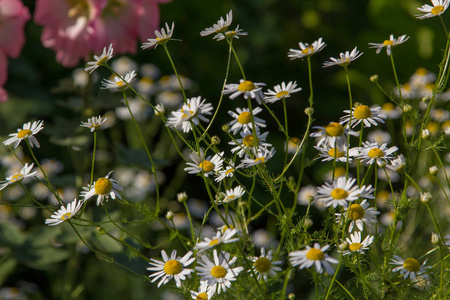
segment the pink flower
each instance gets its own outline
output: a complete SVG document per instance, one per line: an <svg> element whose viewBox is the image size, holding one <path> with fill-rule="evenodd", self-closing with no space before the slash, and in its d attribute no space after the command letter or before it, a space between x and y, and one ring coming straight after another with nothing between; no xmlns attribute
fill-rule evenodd
<svg viewBox="0 0 450 300"><path fill-rule="evenodd" d="M138 37L143 41L149 36L149 32L153 32L159 26L159 12L158 3L165 3L171 0L134 0L130 1L120 0L81 0L73 1L51 0L36 0L35 22L44 26L41 39L44 46L55 51L57 61L66 67L75 67L81 59L86 59L92 53L100 53L103 48L113 44L115 53L136 53L136 41Z"/></svg>
<svg viewBox="0 0 450 300"><path fill-rule="evenodd" d="M0 102L6 101L8 97L6 92L2 87L7 79L7 63L8 65L7 57L18 57L23 46L25 39L23 31L26 21L30 19L30 15L28 10L20 0L0 0Z"/></svg>

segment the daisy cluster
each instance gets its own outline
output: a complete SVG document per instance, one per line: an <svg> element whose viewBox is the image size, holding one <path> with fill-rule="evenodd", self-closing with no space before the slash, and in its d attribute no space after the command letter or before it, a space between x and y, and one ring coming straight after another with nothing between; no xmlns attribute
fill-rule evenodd
<svg viewBox="0 0 450 300"><path fill-rule="evenodd" d="M102 89L122 93L124 104L106 117L98 115L81 122L81 127L95 138L90 180L76 178L85 185L80 192L74 187L76 197L67 197L54 188L48 177L62 171L57 162L38 163L32 148L40 148L39 135L45 132L43 120L25 123L3 141L20 161L0 183L0 191L19 187L39 205L51 213L44 223L51 226L67 223L72 227L98 224L82 217L91 201L104 209L110 222L123 234L141 242L110 217L106 208L108 202L118 202L137 209L151 221L158 219L161 229L170 232L170 240L177 238L185 249L181 256L178 250L162 250L160 258L149 258L149 280L159 286L174 284L178 291L197 300L207 300L226 294L233 298L232 290L241 282L254 282L258 287L248 289L253 293L267 293L270 284L284 282L283 297L293 270L307 269L317 285L330 282L329 293L343 268L365 278L361 270L369 264L368 251L376 265L383 250L383 281L399 287L397 280L409 280L414 284L430 282L432 269L423 257L450 245L450 235L443 239L430 204L437 193L432 190L438 180L442 191L442 198L448 198L448 188L440 180L448 180L444 164L436 152L441 149L444 133L450 136L450 114L446 108L450 93L438 91L436 81L445 78L421 68L416 71L406 84L398 85L392 94L384 93L389 100L379 105L372 105L363 100L354 104L350 94L350 106L339 108L341 116L320 126L312 126L313 103L311 94L307 110L308 127L302 140L290 135L288 128L288 103L304 96L301 88L295 80L281 82L269 89L264 82L247 78L231 43L248 35L237 25L232 31L233 15L232 10L211 26L201 31L200 36L211 36L214 41L226 41L235 56L242 74L223 85L217 105L198 95L188 95L193 82L175 72L173 76L161 76L158 68L153 65L138 66L131 59L119 58L112 61L114 50L112 44L87 64L84 74L74 74L74 81L79 88L88 86L85 75L94 73L100 67L108 68L112 75L99 81ZM115 118L126 120L135 125L151 163L151 171L137 171L127 165L94 180L96 134L114 125ZM164 180L163 162L154 160L139 125L153 114L171 139L159 152L173 146L183 160L172 184L180 184L185 176L191 182L200 181L205 184L209 200L190 199L186 193L177 193L177 201L161 201L167 219L161 219L160 200L177 192L160 193L159 188ZM440 246L418 258L399 256L400 232L404 231L407 213L419 200L431 214L436 230L433 243ZM309 65L313 56L327 47L321 36L311 43L299 42L298 49L288 49L287 56L290 60L305 59ZM141 45L141 49L163 49L169 54L167 44L173 39L175 24L167 24ZM345 72L364 54L356 46L322 63L322 68L342 67ZM392 62L397 47L408 41L409 35L391 36L385 41L369 44L376 54L386 51ZM264 214L276 223L280 240L271 241L268 231L258 235L252 223ZM448 0L432 0L432 5L420 6L418 19L440 17L449 6ZM50 192L57 206L46 206L37 200L38 188L29 193L26 186L31 180ZM228 118L222 128L228 139L223 147L219 137L210 135L210 128L218 112ZM135 201L147 200L146 195L156 189L156 201L152 213L144 204L134 205L128 199ZM275 121L285 138L282 152L274 146L278 140L270 128L271 121ZM145 259L147 255L124 239L107 234ZM428 176L417 182L408 172L417 168L427 170ZM275 160L282 162L284 157L283 169L278 176L273 175L269 165ZM276 105L282 107L285 115L284 123L277 118L273 110ZM314 165L324 178L309 176L306 168ZM219 108L222 99L236 106L225 113ZM403 130L399 137L385 127L401 124ZM436 157L422 161L419 157L420 152L433 152ZM324 218L324 224L315 224L310 217L314 214ZM19 145L26 146L34 162L21 153ZM403 179L404 191L397 192L395 183ZM308 142L312 146L313 158L306 154ZM357 279L367 292L367 280ZM187 214L172 213L183 206ZM377 76L370 80L379 86ZM283 268L283 255L289 263ZM133 93L134 99L127 98L127 93ZM395 144L404 139L405 145ZM62 199L75 199L68 203ZM265 119L269 114L274 120ZM418 153L414 161L415 148Z"/></svg>

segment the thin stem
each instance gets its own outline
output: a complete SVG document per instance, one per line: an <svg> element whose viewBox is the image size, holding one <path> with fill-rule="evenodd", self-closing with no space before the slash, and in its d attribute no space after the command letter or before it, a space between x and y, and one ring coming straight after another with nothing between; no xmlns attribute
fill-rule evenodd
<svg viewBox="0 0 450 300"><path fill-rule="evenodd" d="M94 138L93 153L91 169L90 183L89 186L91 186L93 182L94 172L95 159L96 149L97 137L97 133L95 129L94 131Z"/></svg>

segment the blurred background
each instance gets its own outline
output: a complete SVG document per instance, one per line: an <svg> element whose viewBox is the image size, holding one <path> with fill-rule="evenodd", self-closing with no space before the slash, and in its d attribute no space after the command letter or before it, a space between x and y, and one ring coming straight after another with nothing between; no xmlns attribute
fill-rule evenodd
<svg viewBox="0 0 450 300"><path fill-rule="evenodd" d="M389 58L383 50L378 56L368 43L381 43L392 34L396 37L405 34L411 38L393 51L400 83L406 83L417 68L422 67L436 74L446 40L438 18L417 20L414 16L425 2L406 0L347 1L343 0L308 0L296 1L264 0L230 1L225 0L172 1L159 6L161 24L175 22L174 40L169 42L168 47L179 73L185 77L188 97L201 96L217 107L226 70L228 51L226 41L216 42L211 36L201 37L199 33L233 10L232 30L237 25L249 34L233 42L249 81L266 83L266 90L282 82L296 81L303 90L287 100L290 134L301 138L305 130L306 118L304 113L309 95L307 61L289 60L287 53L290 48L299 49L298 42L311 43L321 37L327 45L325 49L312 57L314 93L315 125L324 125L337 120L348 107L348 93L343 70L339 67L322 68L323 62L357 46L364 54L349 66L354 102L382 105L387 99L368 78L378 73L380 85L390 93L395 85ZM56 62L54 52L41 44L42 27L30 20L25 27L26 41L19 58L9 59L8 78L5 88L9 94L9 101L0 104L0 134L4 138L28 121L45 120L45 126L38 137L42 147L35 151L39 160L48 159L52 183L67 195L66 201L72 201L88 180L92 147L92 134L79 126L80 122L101 114L109 118L109 128L99 133L96 176L105 176L110 170L115 169L115 177L125 187L124 198L134 203L145 203L154 194L154 179L149 164L131 121L121 112L124 108L120 94L99 89L101 79L109 76L107 69L99 69L92 74L89 85L77 84L77 68L66 68ZM67 299L149 299L149 295L156 295L154 299L178 299L176 292L171 293L169 288L159 289L126 271L98 259L83 248L69 227L48 228L42 224L46 216L30 208L0 205L0 286L4 287L0 299L8 299L8 291L20 299L61 299L56 296L65 294ZM202 183L200 178L183 174L184 162L178 157L169 140L161 134L161 123L147 107L136 103L136 112L141 112L139 122L150 147L155 153L163 194L162 211L180 212L180 227L185 226L181 205L176 200L176 192L187 191L192 209L198 209L196 217L200 220L208 205L207 197L195 187ZM144 64L152 75L149 88L156 87L149 95L150 101L179 101L179 92L173 83L173 70L162 47L144 51L136 40L137 54L115 54L111 63L123 59L116 66L137 66L142 74ZM90 228L85 235L94 238L96 247L115 253L114 258L139 273L145 274L146 263L136 258L132 260L120 244L112 242ZM176 240L167 238L155 222L148 222L141 228L134 228L135 232L153 245L163 244L160 248L142 250L146 256L158 258L161 250L178 247ZM232 120L227 111L246 104L242 99L230 100L224 96L224 102L210 134L221 137L223 148L229 152L228 137L221 130L222 125ZM276 220L262 218L253 224L255 235L268 245L276 238ZM110 202L111 214L118 218L142 219L142 212ZM257 116L267 120L270 141L281 150L283 139L266 111ZM1 202L22 205L30 204L20 190L15 191L2 190ZM305 183L322 184L324 171L306 170ZM7 176L10 153L5 147L0 150L2 172ZM242 77L233 58L228 83L238 83ZM97 222L104 219L102 208L93 208L88 216ZM282 158L269 162L273 173L281 172ZM293 291L309 291L308 281L289 287ZM23 1L33 15L35 1ZM271 106L278 115L282 117L282 104ZM16 148L27 159L28 149ZM78 68L84 68L86 62L80 62ZM123 61L124 56L132 61Z"/></svg>

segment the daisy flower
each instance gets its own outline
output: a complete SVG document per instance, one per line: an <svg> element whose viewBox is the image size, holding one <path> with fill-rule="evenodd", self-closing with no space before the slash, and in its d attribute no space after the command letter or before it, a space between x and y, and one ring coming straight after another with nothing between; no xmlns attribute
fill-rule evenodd
<svg viewBox="0 0 450 300"><path fill-rule="evenodd" d="M163 249L161 253L163 261L153 259L148 263L152 266L147 268L148 271L154 271L156 272L148 276L151 278L154 277L151 282L154 282L160 279L158 284L158 288L162 285L168 283L172 278L175 279L176 285L178 288L181 287L181 281L186 279L186 277L190 277L190 273L194 272L194 270L185 267L189 266L196 258L189 258L193 255L192 251L187 252L182 258L177 256L177 251L173 250L170 257L167 254Z"/></svg>
<svg viewBox="0 0 450 300"><path fill-rule="evenodd" d="M261 147L256 150L253 147L253 152L254 158L247 155L246 156L241 162L241 166L245 168L246 168L260 164L263 164L273 157L275 153L275 148L272 147L270 150L264 147Z"/></svg>
<svg viewBox="0 0 450 300"><path fill-rule="evenodd" d="M396 119L403 115L403 110L399 107L395 105L391 102L385 102L381 107L380 113L384 114L389 119ZM403 91L402 94L403 96Z"/></svg>
<svg viewBox="0 0 450 300"><path fill-rule="evenodd" d="M228 28L231 24L233 17L231 9L230 12L226 14L226 20L222 19L224 18L222 17L218 20L216 24L215 24L211 27L209 27L200 32L201 37L202 36L206 36L212 34L225 33Z"/></svg>
<svg viewBox="0 0 450 300"><path fill-rule="evenodd" d="M347 51L344 53L340 53L340 58L337 59L333 57L330 58L331 61L327 61L323 63L323 67L328 67L332 66L337 65L344 67L348 66L350 63L360 57L363 53L363 52L360 53L356 46L351 52Z"/></svg>
<svg viewBox="0 0 450 300"><path fill-rule="evenodd" d="M276 272L283 270L278 266L283 263L280 261L273 261L272 249L266 253L265 249L261 247L261 256L252 258L253 264L252 268L253 272L257 275L257 280L265 279L264 280L266 283L268 279L268 276L272 277L276 276ZM250 273L252 270L247 271Z"/></svg>
<svg viewBox="0 0 450 300"><path fill-rule="evenodd" d="M330 275L334 274L334 271L330 264L331 263L336 264L339 262L325 253L330 246L326 245L322 247L320 247L319 243L314 243L314 247L306 246L306 250L300 250L289 253L289 260L292 266L299 266L299 269L309 268L314 265L318 273L322 273L324 268Z"/></svg>
<svg viewBox="0 0 450 300"><path fill-rule="evenodd" d="M214 36L213 39L215 39L218 41L224 40L225 38L230 39L234 38L239 39L239 36L244 36L249 34L245 32L243 32L243 29L239 29L239 25L238 24L235 30L227 31L223 33L219 33Z"/></svg>
<svg viewBox="0 0 450 300"><path fill-rule="evenodd" d="M222 168L224 152L219 153L214 155L213 157L209 156L205 158L203 150L204 149L200 149L200 153L192 152L190 155L190 157L193 162L189 162L186 164L190 167L186 167L184 170L188 172L188 174L195 174L200 173L207 177L211 174L217 172Z"/></svg>
<svg viewBox="0 0 450 300"><path fill-rule="evenodd" d="M90 74L94 71L100 66L105 65L109 59L113 58L113 46L114 45L110 44L107 51L105 46L103 49L103 53L100 56L94 55L94 61L87 62L88 66L84 69L85 71L90 73Z"/></svg>
<svg viewBox="0 0 450 300"><path fill-rule="evenodd" d="M202 276L201 280L207 281L209 285L214 286L214 290L219 294L223 291L225 292L227 288L231 288L231 281L235 281L237 275L244 269L241 266L233 268L230 267L237 261L237 256L230 259L231 255L227 252L221 251L219 256L216 250L213 250L213 262L204 254L201 258L202 261L197 262L200 264L194 269L197 271L197 275Z"/></svg>
<svg viewBox="0 0 450 300"><path fill-rule="evenodd" d="M292 93L294 93L298 92L302 90L302 88L296 88L297 84L298 83L294 82L290 81L287 85L283 82L282 81L281 85L276 85L274 88L275 91L269 90L263 94L266 95L266 96L264 100L266 103L274 103L281 99L285 99L290 97Z"/></svg>
<svg viewBox="0 0 450 300"><path fill-rule="evenodd" d="M32 163L29 167L27 162L21 169L19 173L9 176L5 178L5 181L0 182L0 190L2 190L8 186L16 182L20 182L30 177L31 177L35 176L37 172L36 171L32 172L31 171L34 165L34 163Z"/></svg>
<svg viewBox="0 0 450 300"><path fill-rule="evenodd" d="M40 145L36 138L33 136L43 129L43 125L44 121L34 121L33 123L29 122L24 124L22 129L17 129L17 133L13 133L8 135L12 138L10 138L6 140L3 142L5 145L9 145L13 143L14 143L14 148L16 148L22 140L27 139L28 139L29 143L31 147L35 146L39 149Z"/></svg>
<svg viewBox="0 0 450 300"><path fill-rule="evenodd" d="M401 36L396 39L394 37L392 33L389 40L386 40L382 43L370 43L368 44L372 47L369 48L376 48L376 54L379 54L384 47L386 47L388 57L390 54L391 56L391 48L401 44L408 40L410 36L404 35Z"/></svg>
<svg viewBox="0 0 450 300"><path fill-rule="evenodd" d="M68 204L67 205L67 209L63 204L60 209L53 214L50 219L46 219L45 224L47 224L51 226L57 225L71 218L81 209L83 202L84 201L79 201L75 198L74 201Z"/></svg>
<svg viewBox="0 0 450 300"><path fill-rule="evenodd" d="M213 238L205 237L202 242L197 243L194 247L194 249L199 249L202 251L215 247L217 245L222 244L231 243L239 241L239 237L234 237L238 231L237 229L228 229L223 232L221 230L217 231L215 236Z"/></svg>
<svg viewBox="0 0 450 300"><path fill-rule="evenodd" d="M380 146L375 142L373 143L367 142L363 142L362 145L364 147L356 147L351 149L351 154L354 158L359 159L365 164L370 165L376 162L379 166L383 166L384 164L388 163L395 158L391 155L399 149L395 146L388 148L386 142Z"/></svg>
<svg viewBox="0 0 450 300"><path fill-rule="evenodd" d="M354 136L358 136L360 135L356 132L343 126L342 124L335 122L330 122L326 127L320 126L314 126L313 129L318 129L318 131L311 133L310 137L313 137L319 139L317 143L319 147L323 144L327 145L331 147L341 146L347 143L347 137L349 134Z"/></svg>
<svg viewBox="0 0 450 300"><path fill-rule="evenodd" d="M238 186L236 187L228 190L224 193L223 194L224 198L217 202L219 203L216 204L221 204L230 202L242 197L244 195L245 191L243 187L242 186Z"/></svg>
<svg viewBox="0 0 450 300"><path fill-rule="evenodd" d="M300 50L296 49L290 49L288 53L288 57L292 60L299 58L302 58L310 56L322 50L326 45L322 40L321 36L318 40L314 41L311 45L306 43L304 44L300 41L299 44Z"/></svg>
<svg viewBox="0 0 450 300"><path fill-rule="evenodd" d="M200 286L198 291L190 291L192 299L197 300L211 300L215 293L215 289L213 286L209 285L207 281L200 281Z"/></svg>
<svg viewBox="0 0 450 300"><path fill-rule="evenodd" d="M117 90L121 89L126 88L129 83L136 77L137 73L133 70L133 71L127 73L123 78L123 79L117 76L114 76L114 82L113 80L105 79L102 80L102 85L101 89L110 89Z"/></svg>
<svg viewBox="0 0 450 300"><path fill-rule="evenodd" d="M348 244L348 249L347 249L343 251L343 255L346 255L357 252L363 254L364 254L364 250L368 250L369 249L369 245L373 242L375 238L374 237L369 235L362 241L361 240L361 231L357 231L350 235L350 238L347 238L346 241Z"/></svg>
<svg viewBox="0 0 450 300"><path fill-rule="evenodd" d="M230 99L234 99L238 97L241 93L245 99L252 98L250 99L255 99L260 106L264 97L262 91L262 86L266 85L263 83L258 83L247 80L241 79L239 84L226 84L224 88L223 95L230 94Z"/></svg>
<svg viewBox="0 0 450 300"><path fill-rule="evenodd" d="M357 200L360 196L362 189L355 185L356 179L352 178L339 177L331 184L327 183L317 188L317 195L315 201L323 201L327 207L332 206L335 208L339 206L347 207L347 202L351 202Z"/></svg>
<svg viewBox="0 0 450 300"><path fill-rule="evenodd" d="M301 141L299 138L295 137L291 137L287 143L287 146L285 141L284 145L286 149L286 145L287 147L287 152L291 154L295 154L297 152L297 148L298 148L301 142Z"/></svg>
<svg viewBox="0 0 450 300"><path fill-rule="evenodd" d="M365 105L361 105L352 108L352 112L349 110L344 110L344 113L347 113L348 115L341 117L340 124L350 123L350 115L351 117L351 122L350 126L353 128L362 122L364 122L365 127L371 127L371 125L377 126L379 124L376 122L384 123L384 119L386 119L386 115L380 113L381 107L377 106L370 108Z"/></svg>
<svg viewBox="0 0 450 300"><path fill-rule="evenodd" d="M234 153L238 150L238 156L241 157L245 154L247 153L253 148L261 146L264 147L269 147L273 146L269 143L265 142L266 138L269 133L270 132L267 132L260 134L258 130L257 130L255 134L256 136L256 142L255 140L255 136L251 133L247 134L243 132L241 132L242 139L236 139L228 143L231 145L236 146L230 150L232 151L230 152Z"/></svg>
<svg viewBox="0 0 450 300"><path fill-rule="evenodd" d="M79 126L83 127L90 128L90 131L93 132L97 130L107 119L108 118L103 118L99 115L98 117L93 117L87 120L89 121L85 122L81 122L81 125Z"/></svg>
<svg viewBox="0 0 450 300"><path fill-rule="evenodd" d="M395 159L390 160L390 164L386 165L386 167L398 173L400 173L404 170L406 166L406 162L404 157L403 154L399 154Z"/></svg>
<svg viewBox="0 0 450 300"><path fill-rule="evenodd" d="M235 166L234 162L230 161L229 165L223 170L218 171L218 175L215 179L216 182L220 182L221 181L225 178L228 177L233 177L235 170L239 167L235 167Z"/></svg>
<svg viewBox="0 0 450 300"><path fill-rule="evenodd" d="M169 117L166 126L172 126L178 130L182 129L186 133L192 130L192 124L197 125L202 121L206 122L210 121L203 115L212 115L213 106L209 103L205 103L206 99L202 100L200 96L197 97L189 98L183 106L179 110L171 112L171 117Z"/></svg>
<svg viewBox="0 0 450 300"><path fill-rule="evenodd" d="M421 276L425 278L429 278L428 277L425 273L426 269L430 268L426 266L425 265L427 261L426 259L422 265L418 264L420 263L415 259L410 257L404 260L400 257L396 255L395 254L393 259L392 257L390 264L397 265L399 266L394 268L392 271L395 272L400 271L400 274L404 276L404 279L407 279L409 277L413 280L417 279L416 278L416 277Z"/></svg>
<svg viewBox="0 0 450 300"><path fill-rule="evenodd" d="M84 196L83 202L94 196L97 196L97 206L101 205L106 200L107 202L110 198L115 199L117 198L122 199L118 191L122 191L123 189L116 180L110 178L113 171L110 171L106 176L98 179L90 186L88 185L84 192L80 193Z"/></svg>
<svg viewBox="0 0 450 300"><path fill-rule="evenodd" d="M448 7L449 5L449 1L447 0L431 0L433 5L433 6L426 4L417 9L420 11L426 13L417 15L415 16L419 19L424 19L442 15Z"/></svg>
<svg viewBox="0 0 450 300"><path fill-rule="evenodd" d="M165 29L163 28L162 27L160 32L156 30L155 29L155 33L156 37L153 39L148 39L147 42L143 43L141 47L143 49L147 49L152 47L155 46L155 48L159 45L165 45L171 38L173 33L174 27L174 22L172 22L172 26L170 27L166 22L165 25Z"/></svg>
<svg viewBox="0 0 450 300"><path fill-rule="evenodd" d="M365 199L359 204L352 204L345 209L344 213L336 213L336 220L339 224L343 218L350 220L349 228L348 232L352 232L356 225L356 227L359 231L363 231L364 227L364 223L368 227L376 223L376 215L380 214L380 212L376 211L374 207L369 207L369 203Z"/></svg>
<svg viewBox="0 0 450 300"><path fill-rule="evenodd" d="M391 134L390 136L389 132L379 129L372 131L367 135L367 140L375 142L379 144L388 143L390 143L392 139L391 138Z"/></svg>
<svg viewBox="0 0 450 300"><path fill-rule="evenodd" d="M253 116L254 123L256 128L262 127L266 127L265 120L264 120L255 116L263 110L259 107L255 107L251 113L249 108L237 108L236 111L237 112L229 111L228 112L229 115L234 118L234 120L226 124L230 126L230 132L234 132L232 133L235 134L241 130L245 133L251 133L253 128L252 117Z"/></svg>
<svg viewBox="0 0 450 300"><path fill-rule="evenodd" d="M322 147L316 146L313 147L321 152L319 155L318 159L322 157L322 161L330 161L334 160L342 162L347 162L347 147L344 145L335 147L331 147L325 144ZM352 160L349 156L348 161Z"/></svg>

